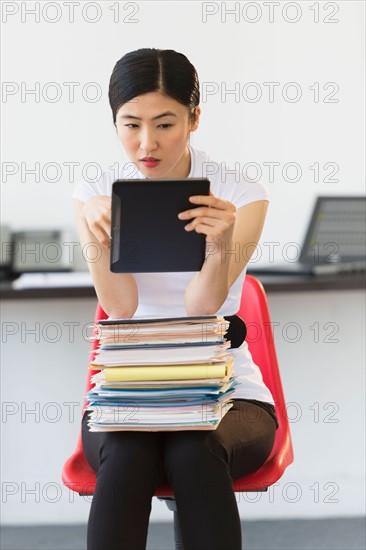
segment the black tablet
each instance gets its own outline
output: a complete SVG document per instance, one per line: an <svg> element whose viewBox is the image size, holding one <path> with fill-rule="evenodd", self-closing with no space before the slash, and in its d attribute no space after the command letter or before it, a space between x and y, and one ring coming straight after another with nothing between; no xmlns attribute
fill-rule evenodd
<svg viewBox="0 0 366 550"><path fill-rule="evenodd" d="M198 206L188 201L191 195L209 195L210 181L206 178L187 178L185 179L128 179L118 180L113 183L112 190L111 249L110 258L110 268L113 273L169 272L199 271L205 259L206 245L206 235L183 229L189 223L188 219L182 220L178 219L178 213Z"/></svg>

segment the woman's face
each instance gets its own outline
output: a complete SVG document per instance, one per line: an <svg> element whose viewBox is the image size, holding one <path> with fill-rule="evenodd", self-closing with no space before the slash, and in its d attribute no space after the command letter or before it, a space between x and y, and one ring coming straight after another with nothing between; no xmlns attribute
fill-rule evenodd
<svg viewBox="0 0 366 550"><path fill-rule="evenodd" d="M138 96L121 106L117 112L116 119L116 125L118 137L129 158L146 178L182 178L188 176L190 169L190 157L188 147L189 134L197 128L201 108L196 107L196 117L195 121L190 122L188 108L177 101L158 92L152 92Z"/></svg>

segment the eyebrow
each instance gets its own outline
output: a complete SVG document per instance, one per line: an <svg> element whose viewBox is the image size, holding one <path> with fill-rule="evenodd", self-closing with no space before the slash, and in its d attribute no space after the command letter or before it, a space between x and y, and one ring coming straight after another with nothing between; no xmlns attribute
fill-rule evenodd
<svg viewBox="0 0 366 550"><path fill-rule="evenodd" d="M155 120L168 116L178 117L177 116L175 113L168 111L166 112L165 112L152 118L151 120ZM127 119L142 120L141 118L129 114L125 114L120 116L121 119Z"/></svg>

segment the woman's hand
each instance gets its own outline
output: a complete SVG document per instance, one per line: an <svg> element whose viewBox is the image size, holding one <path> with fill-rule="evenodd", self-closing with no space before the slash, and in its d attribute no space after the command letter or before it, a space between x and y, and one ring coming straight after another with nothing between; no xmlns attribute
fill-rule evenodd
<svg viewBox="0 0 366 550"><path fill-rule="evenodd" d="M212 243L219 245L223 243L230 244L232 239L236 215L236 208L231 202L216 198L210 190L210 195L206 196L196 195L189 198L190 202L195 205L203 205L185 211L178 214L179 219L184 220L184 219L191 220L188 224L184 226L185 230L190 231L194 230L198 233L202 233L206 235L206 245Z"/></svg>
<svg viewBox="0 0 366 550"><path fill-rule="evenodd" d="M81 215L86 222L90 229L102 246L110 250L111 219L111 196L102 196L96 196L92 197L85 203L81 211Z"/></svg>

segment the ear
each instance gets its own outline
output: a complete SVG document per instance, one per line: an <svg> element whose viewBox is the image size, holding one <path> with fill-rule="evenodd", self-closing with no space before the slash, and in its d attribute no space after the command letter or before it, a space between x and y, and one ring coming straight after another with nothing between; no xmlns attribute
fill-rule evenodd
<svg viewBox="0 0 366 550"><path fill-rule="evenodd" d="M195 109L194 113L194 117L192 117L191 126L190 130L191 132L196 131L199 125L199 121L201 113L201 111L200 106L196 106Z"/></svg>

